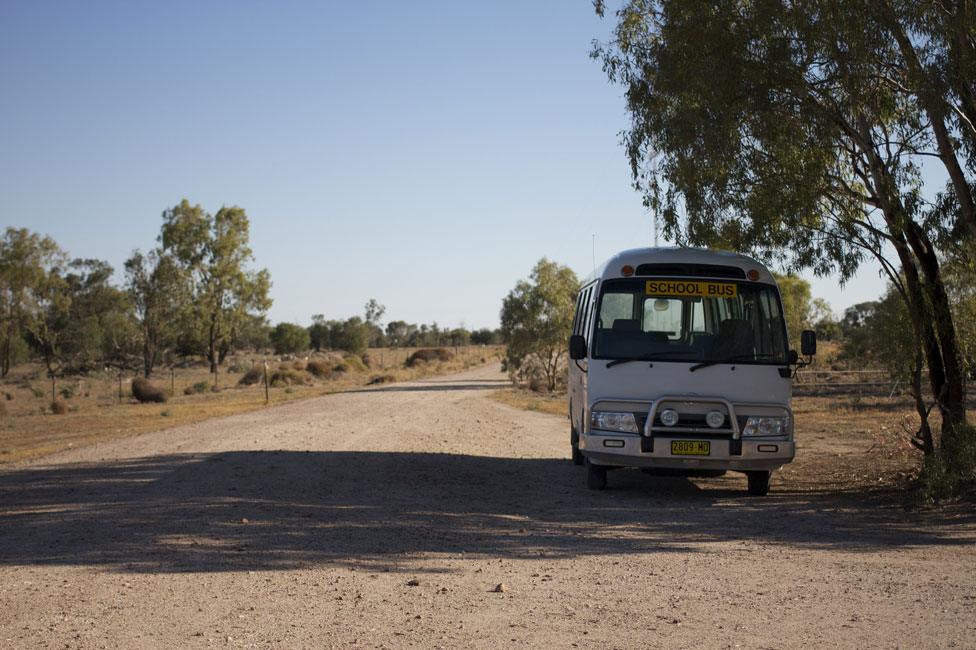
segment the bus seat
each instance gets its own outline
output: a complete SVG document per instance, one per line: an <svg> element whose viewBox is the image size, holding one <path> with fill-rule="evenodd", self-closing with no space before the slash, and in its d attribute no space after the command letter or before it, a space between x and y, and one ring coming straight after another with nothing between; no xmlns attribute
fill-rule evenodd
<svg viewBox="0 0 976 650"><path fill-rule="evenodd" d="M614 319L612 326L612 330L615 332L640 332L640 322L635 319Z"/></svg>
<svg viewBox="0 0 976 650"><path fill-rule="evenodd" d="M736 356L750 356L754 354L754 338L752 326L748 321L739 319L727 319L721 322L718 333L712 345L710 356L716 359L721 359Z"/></svg>

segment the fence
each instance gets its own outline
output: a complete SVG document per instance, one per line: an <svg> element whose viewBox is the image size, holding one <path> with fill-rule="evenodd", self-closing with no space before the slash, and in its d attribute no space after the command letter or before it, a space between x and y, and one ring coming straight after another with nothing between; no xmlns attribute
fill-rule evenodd
<svg viewBox="0 0 976 650"><path fill-rule="evenodd" d="M800 396L852 395L894 397L908 393L908 384L903 380L894 380L886 370L798 370L793 383L793 394ZM926 384L923 376L923 389Z"/></svg>

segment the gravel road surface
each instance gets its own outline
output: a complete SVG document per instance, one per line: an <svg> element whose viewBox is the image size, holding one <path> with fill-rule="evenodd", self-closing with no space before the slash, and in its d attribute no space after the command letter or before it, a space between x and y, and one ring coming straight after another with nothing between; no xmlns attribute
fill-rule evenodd
<svg viewBox="0 0 976 650"><path fill-rule="evenodd" d="M506 383L497 366L409 384L349 392L79 449L28 464L0 467L0 648L408 647L927 648L976 648L976 517L968 511L918 513L851 495L793 489L775 481L769 498L749 498L741 475L710 479L657 478L631 471L612 472L607 492L587 492L582 469L568 461L568 432L565 418L512 409L487 398ZM800 454L817 453L800 436Z"/></svg>

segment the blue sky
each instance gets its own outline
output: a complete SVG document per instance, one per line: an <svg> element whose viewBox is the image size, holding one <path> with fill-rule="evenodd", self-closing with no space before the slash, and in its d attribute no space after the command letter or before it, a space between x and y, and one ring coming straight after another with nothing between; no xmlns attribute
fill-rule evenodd
<svg viewBox="0 0 976 650"><path fill-rule="evenodd" d="M252 246L259 265L270 269L274 281L272 319L307 323L314 312L337 318L358 313L371 296L387 306L387 318L495 327L502 297L543 255L569 265L583 277L592 269L592 237L598 258L653 241L650 219L630 185L629 169L617 135L628 124L620 89L610 86L598 63L588 58L591 40L605 37L611 25L595 17L590 0L539 2L275 2L5 2L0 5L0 225L24 226L50 235L74 256L106 259L118 268L134 248L150 249L158 232L161 212L185 197L213 211L226 204L244 206L252 221ZM872 265L841 291L832 280L814 280L814 294L828 299L837 312L852 303L875 298L884 287Z"/></svg>

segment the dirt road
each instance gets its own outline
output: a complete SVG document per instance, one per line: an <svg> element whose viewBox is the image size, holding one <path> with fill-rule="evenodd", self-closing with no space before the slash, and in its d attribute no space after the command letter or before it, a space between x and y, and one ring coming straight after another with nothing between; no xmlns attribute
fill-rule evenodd
<svg viewBox="0 0 976 650"><path fill-rule="evenodd" d="M566 419L511 409L486 397L505 383L496 366L411 384L333 395L272 409L79 449L34 464L0 468L0 648L357 647L505 647L974 648L976 642L976 518L967 512L917 514L852 496L796 489L776 483L766 499L748 498L739 475L707 480L664 479L633 472L612 472L607 492L587 492L581 469L569 463Z"/></svg>

